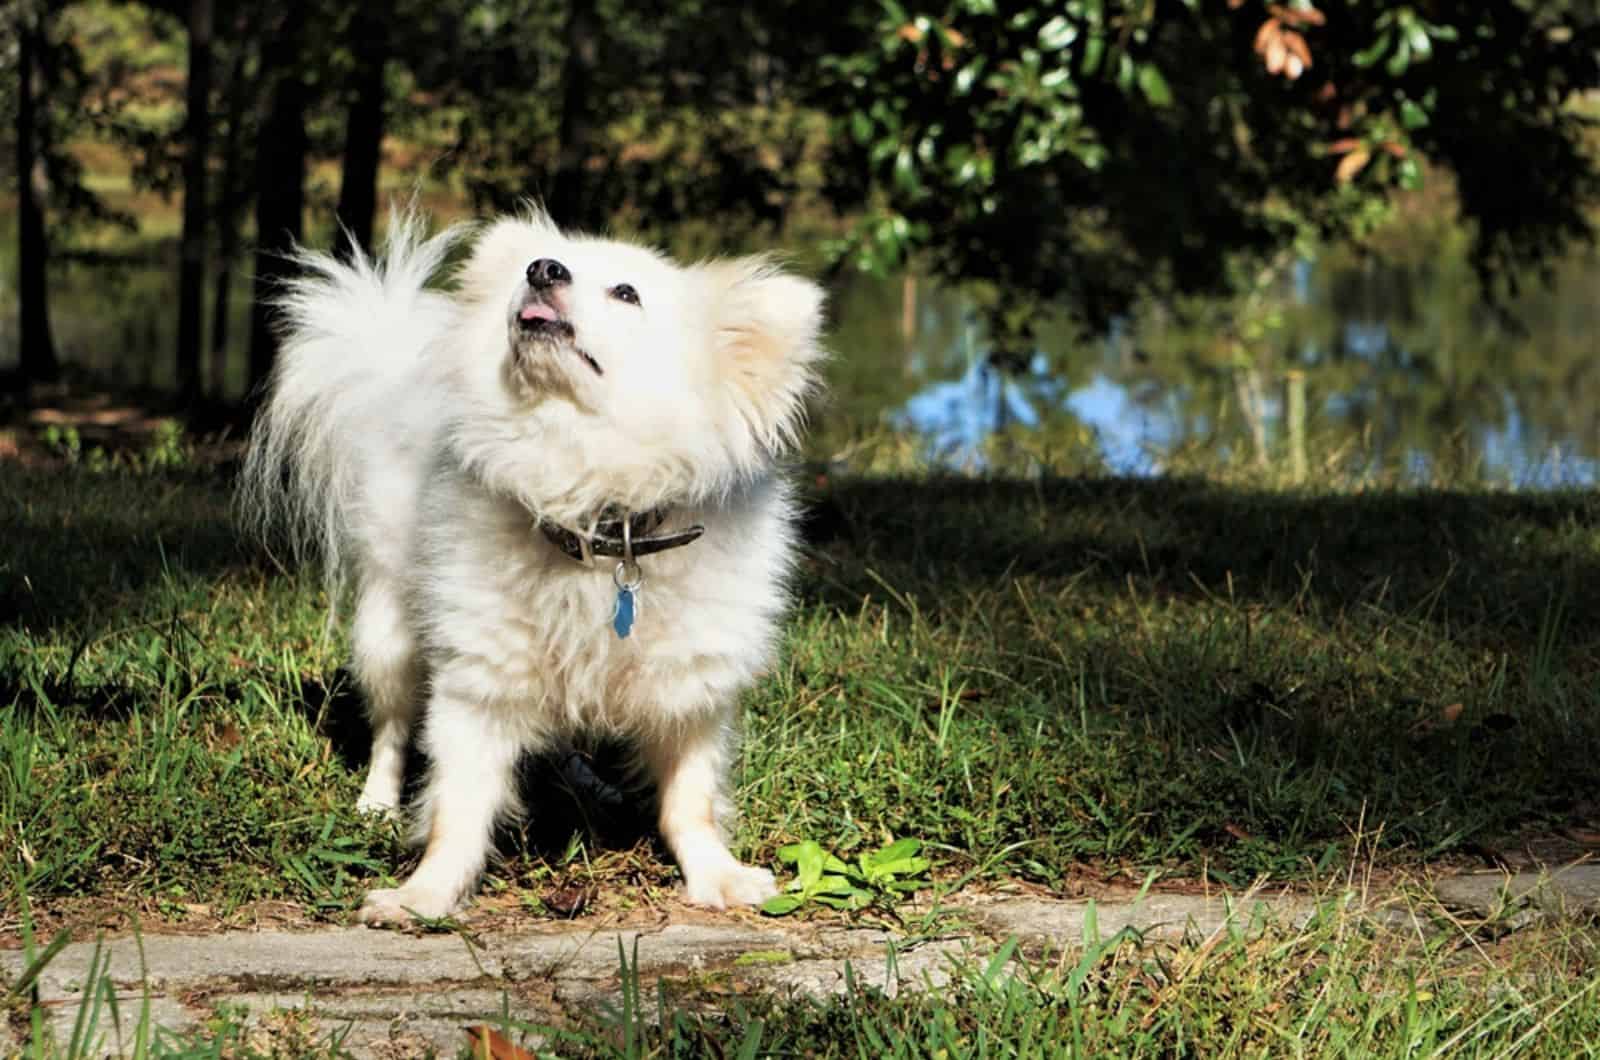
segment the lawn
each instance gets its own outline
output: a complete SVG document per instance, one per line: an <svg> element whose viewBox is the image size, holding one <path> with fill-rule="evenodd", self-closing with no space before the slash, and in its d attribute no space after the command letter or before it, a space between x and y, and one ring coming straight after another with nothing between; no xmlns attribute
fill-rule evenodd
<svg viewBox="0 0 1600 1060"><path fill-rule="evenodd" d="M1357 868L1383 877L1441 865L1482 865L1534 843L1579 851L1600 817L1600 497L1473 490L1283 490L1208 479L854 477L808 472L810 545L781 662L746 699L738 852L775 869L780 846L810 838L846 856L901 836L921 839L942 884L978 888L1013 879L1072 894L1112 881L1244 886L1264 875L1318 887ZM144 471L2 465L0 484L0 846L7 876L0 930L15 935L25 895L30 922L85 927L119 911L196 924L236 921L261 901L290 902L303 918L344 920L375 880L403 875L409 855L395 830L353 814L365 734L319 586L234 534L225 473L189 467ZM981 973L943 998L728 1013L681 1031L745 1041L759 1021L762 1051L836 1040L847 1055L879 1055L871 1035L888 1035L911 1055L965 1055L1026 1025L1047 1040L1139 1055L1233 1055L1266 1050L1423 1055L1441 1047L1499 1050L1594 1040L1594 1004L1576 1004L1596 968L1591 936L1549 936L1513 960L1487 956L1461 976L1457 949L1391 953L1335 924L1260 944L1241 939L1204 954L1204 977L1153 976L1136 946L1109 947L1087 972L1032 954L1032 981L1002 989ZM525 779L536 818L505 836L486 893L536 918L572 882L624 904L666 891L675 874L634 805L575 783L560 762L531 762ZM584 749L601 778L616 778L613 748Z"/></svg>

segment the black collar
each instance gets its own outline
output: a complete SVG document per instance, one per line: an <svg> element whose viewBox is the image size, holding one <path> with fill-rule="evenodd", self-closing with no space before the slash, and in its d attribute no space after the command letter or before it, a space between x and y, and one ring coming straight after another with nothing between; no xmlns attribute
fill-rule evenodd
<svg viewBox="0 0 1600 1060"><path fill-rule="evenodd" d="M607 509L593 525L587 536L546 520L541 520L538 525L545 537L561 551L575 561L586 563L593 556L624 558L629 544L634 558L688 545L705 533L703 525L694 525L678 531L652 535L666 519L666 513L659 509L633 514L628 518L628 532L626 542L624 536L624 520L612 509Z"/></svg>

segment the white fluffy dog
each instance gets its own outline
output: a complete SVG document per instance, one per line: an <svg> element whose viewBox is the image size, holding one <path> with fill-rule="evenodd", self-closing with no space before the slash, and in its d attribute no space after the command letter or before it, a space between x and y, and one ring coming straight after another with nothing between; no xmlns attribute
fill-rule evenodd
<svg viewBox="0 0 1600 1060"><path fill-rule="evenodd" d="M820 358L821 289L758 258L682 266L637 245L565 234L539 212L482 229L449 291L429 288L462 229L423 239L417 218L396 215L380 261L303 254L306 273L281 298L285 343L247 455L244 497L261 518L286 517L301 544L323 552L332 589L353 588L353 665L373 723L373 752L360 807L390 813L400 800L404 752L414 723L430 765L415 826L426 853L402 887L370 892L359 916L369 924L445 915L460 905L484 867L496 818L514 810L517 757L583 732L627 737L659 792L659 829L681 868L690 902L718 908L759 902L775 892L771 873L738 863L725 842L736 701L773 655L795 543L792 499L774 463L793 442Z"/></svg>

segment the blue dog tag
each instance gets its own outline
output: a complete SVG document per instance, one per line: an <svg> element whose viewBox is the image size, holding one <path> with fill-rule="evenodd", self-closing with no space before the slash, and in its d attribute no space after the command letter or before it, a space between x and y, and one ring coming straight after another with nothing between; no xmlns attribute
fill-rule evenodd
<svg viewBox="0 0 1600 1060"><path fill-rule="evenodd" d="M619 588L617 597L613 623L613 627L618 638L627 638L630 634L635 618L635 591L629 588Z"/></svg>

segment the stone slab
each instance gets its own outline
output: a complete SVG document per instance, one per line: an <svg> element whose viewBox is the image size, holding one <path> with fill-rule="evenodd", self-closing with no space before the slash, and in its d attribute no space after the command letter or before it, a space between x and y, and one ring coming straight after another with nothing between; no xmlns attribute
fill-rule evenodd
<svg viewBox="0 0 1600 1060"><path fill-rule="evenodd" d="M40 998L46 1001L76 997L83 989L98 948L105 975L120 986L145 982L154 990L170 992L202 984L229 984L258 989L280 985L296 989L339 984L410 984L471 981L502 976L500 960L456 935L412 935L361 928L335 928L312 932L229 932L208 936L149 935L70 944L63 949L39 977ZM17 976L25 965L20 951L0 951L0 968L8 978Z"/></svg>
<svg viewBox="0 0 1600 1060"><path fill-rule="evenodd" d="M1124 929L1133 929L1146 938L1173 940L1193 934L1205 938L1233 924L1247 930L1270 924L1294 929L1306 923L1317 910L1316 903L1298 896L1255 896L1235 899L1189 895L1148 895L1138 902L1092 903L1097 939L1106 941ZM1089 922L1091 902L1017 898L1000 900L975 907L972 912L987 929L999 935L1014 935L1023 941L1071 947L1083 945Z"/></svg>
<svg viewBox="0 0 1600 1060"><path fill-rule="evenodd" d="M1435 882L1434 891L1440 901L1450 907L1489 917L1531 910L1545 915L1568 916L1600 916L1600 864L1586 863L1568 866L1543 873L1473 873L1443 878Z"/></svg>
<svg viewBox="0 0 1600 1060"><path fill-rule="evenodd" d="M593 1006L618 997L624 961L648 983L662 976L713 976L722 984L789 995L827 996L844 993L850 981L889 993L942 988L950 982L956 962L983 963L1008 936L1040 948L1073 949L1085 943L1093 909L1094 933L1103 941L1130 927L1146 939L1204 938L1231 928L1253 933L1269 923L1296 930L1329 904L1300 895L1255 893L1236 897L1152 893L1137 901L1075 901L1014 897L979 899L953 911L946 935L899 941L880 927L738 917L624 927L577 923L474 935L419 935L357 927L300 932L242 931L206 936L121 937L101 942L66 946L38 979L38 995L61 1042L68 1041L96 959L119 998L117 1021L103 1014L93 1056L131 1053L147 989L152 1022L176 1031L205 1021L218 1005L243 1006L249 1010L249 1034L264 1036L257 1051L294 1052L295 1035L338 1036L351 1054L387 1060L438 1053L455 1056L466 1043L464 1027L510 1012L523 1021L540 1022L562 1006ZM1513 899L1600 912L1600 866L1580 866L1545 877L1469 876L1440 881L1439 897L1457 907ZM1351 896L1331 901L1370 919L1377 928L1416 931L1419 924L1404 909L1364 904ZM15 978L25 965L19 950L0 951L0 978ZM0 1036L0 1056L20 1048Z"/></svg>

